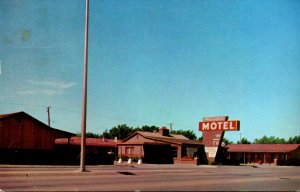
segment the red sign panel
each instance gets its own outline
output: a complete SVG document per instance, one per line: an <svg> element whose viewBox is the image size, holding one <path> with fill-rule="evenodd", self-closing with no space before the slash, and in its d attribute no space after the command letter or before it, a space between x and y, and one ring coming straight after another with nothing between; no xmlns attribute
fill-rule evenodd
<svg viewBox="0 0 300 192"><path fill-rule="evenodd" d="M203 121L205 122L210 121L227 121L229 117L227 116L215 116L211 117L203 117Z"/></svg>
<svg viewBox="0 0 300 192"><path fill-rule="evenodd" d="M231 121L215 121L199 122L199 131L238 131L240 128L240 122L238 120L235 120Z"/></svg>

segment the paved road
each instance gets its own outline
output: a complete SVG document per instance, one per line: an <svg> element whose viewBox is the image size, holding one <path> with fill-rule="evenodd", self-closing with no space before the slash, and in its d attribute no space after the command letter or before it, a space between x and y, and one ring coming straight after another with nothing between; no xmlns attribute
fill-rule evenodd
<svg viewBox="0 0 300 192"><path fill-rule="evenodd" d="M87 166L87 172L82 173L78 171L78 167L40 166L0 166L0 189L4 191L204 191L285 191L300 191L300 167L286 167L264 166L253 167L249 166L203 166L181 165L145 165L136 165L130 166L126 165L120 166Z"/></svg>

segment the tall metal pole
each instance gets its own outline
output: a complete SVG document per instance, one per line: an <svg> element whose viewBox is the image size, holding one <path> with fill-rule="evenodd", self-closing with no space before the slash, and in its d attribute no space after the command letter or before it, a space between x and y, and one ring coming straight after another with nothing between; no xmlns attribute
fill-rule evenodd
<svg viewBox="0 0 300 192"><path fill-rule="evenodd" d="M240 132L240 144L242 144L242 134Z"/></svg>
<svg viewBox="0 0 300 192"><path fill-rule="evenodd" d="M85 153L86 137L85 139L86 131L86 123L87 103L87 84L88 64L88 26L89 6L89 0L86 0L86 7L85 26L85 33L84 52L84 71L83 88L82 107L82 115L81 134L81 152L80 167L80 171L83 172L85 171Z"/></svg>
<svg viewBox="0 0 300 192"><path fill-rule="evenodd" d="M47 107L48 119L48 126L51 127L50 113L50 106Z"/></svg>

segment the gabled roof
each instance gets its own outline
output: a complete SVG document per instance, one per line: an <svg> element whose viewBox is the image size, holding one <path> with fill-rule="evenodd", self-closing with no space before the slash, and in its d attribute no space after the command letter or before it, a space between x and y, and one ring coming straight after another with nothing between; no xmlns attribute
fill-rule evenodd
<svg viewBox="0 0 300 192"><path fill-rule="evenodd" d="M7 118L12 117L18 114L24 113L26 112L16 112L14 113L4 114L0 114L0 120Z"/></svg>
<svg viewBox="0 0 300 192"><path fill-rule="evenodd" d="M164 143L176 144L180 144L180 145L184 144L191 145L202 145L199 141L191 140L182 135L178 135L172 134L169 136L162 136L162 135L158 133L146 132L140 131L138 131L130 135L121 142L118 144L125 143L131 138L138 134L147 139L148 139Z"/></svg>
<svg viewBox="0 0 300 192"><path fill-rule="evenodd" d="M116 146L116 142L115 144L114 139L110 139L96 138L86 138L86 146L90 146L105 147L114 147ZM80 146L81 144L81 137L72 137L71 136L69 145L76 145ZM68 143L68 138L57 138L59 139L55 139L55 144L60 145L67 145Z"/></svg>
<svg viewBox="0 0 300 192"><path fill-rule="evenodd" d="M35 121L38 123L42 124L46 127L44 128L48 128L54 131L57 131L62 132L69 135L74 135L76 134L72 133L58 129L57 129L50 127L37 119L22 111L20 112L18 112L6 114L0 114L0 120L3 120L13 117L20 115L22 115L26 116Z"/></svg>
<svg viewBox="0 0 300 192"><path fill-rule="evenodd" d="M226 146L229 149L226 151L231 152L261 152L284 153L290 152L300 148L300 144L230 144Z"/></svg>

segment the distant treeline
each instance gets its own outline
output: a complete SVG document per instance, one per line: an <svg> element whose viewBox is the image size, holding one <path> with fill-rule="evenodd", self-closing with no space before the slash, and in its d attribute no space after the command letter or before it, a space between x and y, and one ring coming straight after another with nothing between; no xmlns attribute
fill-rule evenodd
<svg viewBox="0 0 300 192"><path fill-rule="evenodd" d="M102 134L97 134L89 132L86 133L86 137L95 138L102 138L113 139L116 137L120 140L124 139L125 138L136 131L157 132L159 131L159 127L153 125L151 126L145 125L141 127L135 127L137 128L130 127L125 124L120 125L116 126L109 130L106 129ZM300 135L292 137L288 139L287 139L271 136L270 137L264 136L261 138L256 139L252 142L247 139L248 138L242 138L239 142L238 140L237 144L300 144ZM180 134L192 140L202 140L202 137L198 138L197 137L195 133L191 130L185 130L179 129L181 130L174 130L170 133L175 134ZM225 138L222 140L227 144L233 144L235 143ZM82 135L79 133L77 133L77 137L78 136Z"/></svg>
<svg viewBox="0 0 300 192"><path fill-rule="evenodd" d="M300 144L300 135L292 137L291 137L287 140L286 140L283 138L276 137L272 136L271 137L263 136L263 137L259 139L255 139L253 143L260 144Z"/></svg>
<svg viewBox="0 0 300 192"><path fill-rule="evenodd" d="M246 138L242 138L239 142L238 140L237 144L300 144L300 135L297 136L291 137L287 140L286 139L272 136L269 137L265 136L261 137L263 138L254 139L253 143ZM225 138L224 137L225 143L229 144L233 144L235 142L230 141Z"/></svg>
<svg viewBox="0 0 300 192"><path fill-rule="evenodd" d="M153 132L157 132L159 131L159 127L152 125L154 126L143 125L145 126L134 128L129 126L125 124L120 125L116 126L109 130L106 129L102 134L97 134L89 132L86 133L86 137L97 138L102 138L113 139L116 137L121 140L125 138L131 134L137 131ZM192 140L197 140L197 136L196 135L193 131L189 130L184 130L180 129L182 130L174 130L170 133L173 134L181 134ZM77 136L79 136L82 134L78 133L77 132Z"/></svg>

